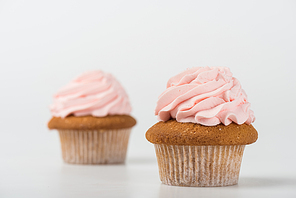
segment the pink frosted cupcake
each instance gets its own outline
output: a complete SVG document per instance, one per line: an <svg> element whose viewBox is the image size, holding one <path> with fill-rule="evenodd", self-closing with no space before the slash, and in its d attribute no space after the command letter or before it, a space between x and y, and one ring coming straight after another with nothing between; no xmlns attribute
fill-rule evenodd
<svg viewBox="0 0 296 198"><path fill-rule="evenodd" d="M246 95L239 82L226 67L195 67L187 70L173 77L168 81L166 90L159 97L155 112L159 122L152 126L146 133L147 140L154 144L159 168L160 179L165 184L179 186L224 186L237 184L239 176L240 167L245 146L256 141L258 137L257 132L251 124L255 119Z"/></svg>
<svg viewBox="0 0 296 198"><path fill-rule="evenodd" d="M53 117L48 124L49 129L57 129L60 136L62 151L62 156L65 162L76 164L101 164L124 163L126 155L131 128L136 124L136 120L130 115L131 108L127 94L120 84L111 74L100 71L91 71L83 74L73 80L67 85L61 88L54 97L54 102L50 108Z"/></svg>

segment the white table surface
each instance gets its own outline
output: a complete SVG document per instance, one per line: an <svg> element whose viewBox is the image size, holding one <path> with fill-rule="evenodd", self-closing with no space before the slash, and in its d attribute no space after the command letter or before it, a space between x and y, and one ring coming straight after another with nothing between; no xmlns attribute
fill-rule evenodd
<svg viewBox="0 0 296 198"><path fill-rule="evenodd" d="M226 187L180 187L168 186L161 183L158 176L158 168L155 158L129 158L125 164L119 165L71 165L63 163L61 159L56 156L38 157L27 157L11 157L1 161L0 197L57 197L136 197L134 198L143 197L270 197L296 197L296 178L294 174L271 172L254 170L252 173L244 171L244 165L242 168L239 183L238 185Z"/></svg>

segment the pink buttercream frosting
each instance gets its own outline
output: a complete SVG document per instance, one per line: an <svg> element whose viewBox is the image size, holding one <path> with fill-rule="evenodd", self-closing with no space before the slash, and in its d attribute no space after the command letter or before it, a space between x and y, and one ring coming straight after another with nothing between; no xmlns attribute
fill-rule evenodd
<svg viewBox="0 0 296 198"><path fill-rule="evenodd" d="M97 117L101 117L109 115L129 115L131 111L131 107L129 101L129 99L125 91L121 85L111 74L102 72L103 71L93 71L87 72L81 75L59 90L57 94L54 97L54 103L50 107L51 112L54 117L65 117L72 114L75 116L82 116L91 115Z"/></svg>
<svg viewBox="0 0 296 198"><path fill-rule="evenodd" d="M228 125L232 122L239 124L245 123L250 124L255 120L254 114L252 110L250 110L250 104L247 100L247 96L237 79L233 77L228 67L196 67L187 70L169 79L166 90L160 95L155 112L159 121L166 121L172 118L176 119L179 122L189 122L201 124L207 126L214 126L223 123L224 125Z"/></svg>

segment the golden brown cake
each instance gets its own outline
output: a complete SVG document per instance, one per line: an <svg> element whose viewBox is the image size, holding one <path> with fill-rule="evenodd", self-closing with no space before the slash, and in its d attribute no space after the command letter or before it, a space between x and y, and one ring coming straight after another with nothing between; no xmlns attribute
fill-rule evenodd
<svg viewBox="0 0 296 198"><path fill-rule="evenodd" d="M51 129L63 129L84 130L94 130L111 129L115 129L130 128L136 125L136 121L132 116L126 115L111 115L103 117L83 116L79 117L73 116L69 116L64 118L58 117L52 117L48 124L48 128Z"/></svg>
<svg viewBox="0 0 296 198"><path fill-rule="evenodd" d="M258 139L258 133L252 125L244 124L239 125L235 123L232 123L227 126L221 124L214 126L204 126L200 124L192 123L185 123L177 122L174 118L165 122L159 122L152 126L146 133L146 137L148 141L154 144L179 145L195 145L199 146L210 145L245 145L253 143Z"/></svg>

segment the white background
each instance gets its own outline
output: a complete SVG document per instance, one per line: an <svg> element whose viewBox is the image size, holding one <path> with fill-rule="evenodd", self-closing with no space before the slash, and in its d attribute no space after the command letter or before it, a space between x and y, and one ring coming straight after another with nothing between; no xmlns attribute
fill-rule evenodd
<svg viewBox="0 0 296 198"><path fill-rule="evenodd" d="M296 1L139 1L0 1L0 97L0 121L1 127L0 150L0 197L87 197L146 197L218 197L296 197L296 158L295 154L296 86L295 74L296 70ZM251 102L256 118L254 125L260 135L256 143L246 147L242 165L239 185L220 188L185 188L164 186L160 183L153 145L144 139L146 130L156 122L154 111L158 95L164 91L167 80L187 68L196 66L228 66L235 77L239 79ZM123 85L128 92L133 109L132 115L137 119L138 123L132 130L126 164L109 166L81 166L64 164L61 158L60 145L57 132L48 130L46 124L51 117L48 107L52 101L52 96L58 89L83 72L100 69L113 74Z"/></svg>

